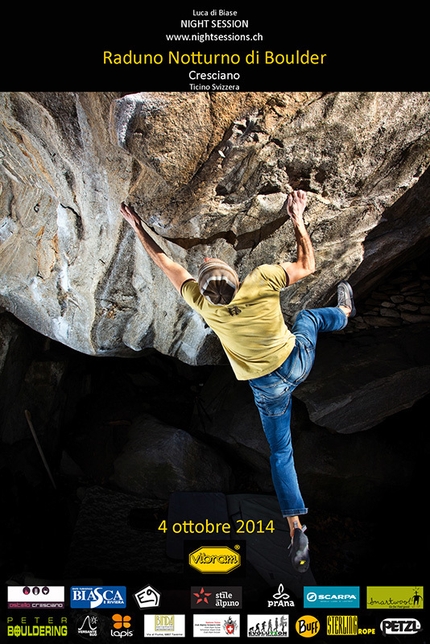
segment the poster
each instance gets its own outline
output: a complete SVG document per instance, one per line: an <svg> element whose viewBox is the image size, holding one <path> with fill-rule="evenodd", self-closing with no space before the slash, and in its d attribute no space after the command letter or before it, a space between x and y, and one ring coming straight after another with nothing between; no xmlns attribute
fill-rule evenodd
<svg viewBox="0 0 430 644"><path fill-rule="evenodd" d="M34 637L57 642L110 642L119 639L175 638L190 641L283 637L294 641L337 642L340 637L375 642L391 640L425 642L427 638L424 605L426 551L419 499L425 484L424 463L428 444L423 427L429 397L425 386L408 416L401 411L370 440L371 456L354 433L345 435L346 449L357 450L357 469L389 463L385 474L353 492L360 473L343 469L332 485L335 502L313 490L308 525L312 568L304 576L291 570L288 555L289 536L268 483L267 457L262 481L255 475L259 458L249 479L234 452L227 461L236 483L219 489L206 485L144 494L139 487L130 492L131 443L123 476L112 479L112 466L124 448L136 415L157 416L146 431L154 445L164 434L164 425L176 426L200 476L200 461L215 481L224 474L225 460L206 461L209 450L189 438L188 430L209 413L201 388L221 372L219 390L227 403L236 390L228 365L191 367L164 351L154 353L149 344L139 359L106 353L99 359L61 343L62 338L78 336L77 327L65 327L70 310L76 305L75 320L85 313L85 286L70 288L67 271L55 264L57 301L51 330L21 316L19 280L7 273L7 260L2 259L2 316L14 330L2 347L6 354L2 378L2 474L3 484L1 641L12 642ZM79 208L101 210L101 189L85 192L89 178L58 169L59 187L43 174L43 168L55 168L62 149L62 138L53 143L50 119L37 124L39 134L46 126L46 139L36 153L19 106L42 103L46 113L69 106L71 120L61 117L65 140L79 140L84 150L101 145L104 135L84 125L84 117L97 118L94 106L75 117L76 105L89 106L99 92L101 109L124 98L157 93L188 95L188 113L181 126L190 138L198 98L223 94L230 99L249 93L258 95L248 113L243 108L237 123L219 109L211 122L217 137L200 145L212 145L220 165L241 136L255 141L264 134L250 116L262 106L261 95L287 93L307 111L314 100L339 93L352 93L351 106L360 95L408 92L422 102L426 94L424 38L415 24L412 40L392 38L398 26L376 24L369 15L354 16L354 26L324 11L294 15L292 9L212 6L206 9L180 6L134 9L135 16L120 14L116 25L85 19L67 21L68 31L55 39L36 21L37 42L15 42L3 51L2 121L11 136L11 118L24 127L8 139L33 163L31 174L24 164L22 178L8 163L9 148L2 149L1 243L9 247L19 225L41 242L23 248L11 261L26 264L31 254L42 249L33 286L49 274L48 227L36 226L36 208L49 208L67 183L78 202L57 209L56 226L75 224L75 241L58 236L59 248L52 251L53 263L65 258L67 266L78 265L88 222L79 227ZM112 270L101 302L104 324L95 328L92 339L101 351L122 299L127 271ZM31 205L34 215L22 218L11 197L10 181L36 192L41 201ZM118 133L118 158L125 163L124 181L138 183L127 140ZM420 168L423 188L415 202L417 222L425 221L425 167ZM428 141L423 134L419 153L417 142L402 151L428 161ZM301 465L315 458L304 438L297 448ZM378 455L391 431L396 458ZM123 262L133 245L131 236L121 232ZM422 379L429 345L424 342L416 379ZM187 146L179 139L164 150L166 159L177 144L188 163ZM393 469L404 445L406 474ZM326 151L327 159L342 156L345 143ZM383 138L388 116L373 113ZM277 193L269 180L262 194L270 201ZM218 407L228 428L233 407ZM362 514L364 493L373 513L370 521ZM167 459L173 440L170 434L161 445ZM426 239L410 229L425 255ZM109 210L109 231L114 229L120 206L116 214ZM37 381L48 365L48 386ZM176 257L185 258L187 247L183 243ZM43 402L31 408L31 393ZM73 166L71 149L62 158ZM335 446L335 440L326 435L324 445ZM69 132L79 121L81 129L74 136ZM53 406L42 414L45 397ZM188 256L198 258L194 241ZM141 131L143 149L150 132ZM106 151L114 149L106 131ZM296 405L302 412L304 403L298 393ZM353 499L361 511L345 507ZM155 321L151 333L161 342ZM252 415L246 395L243 410ZM397 507L397 497L412 504ZM273 136L271 142L281 148L284 143ZM102 163L93 176L103 177ZM222 181L219 195L229 193ZM207 238L220 239L216 229ZM60 406L62 393L66 398L66 408ZM269 229L269 241L279 231ZM191 145L201 142L198 131ZM398 255L407 256L407 243ZM16 321L4 314L19 313ZM307 437L316 438L315 425ZM104 156L100 146L94 158ZM25 358L26 345L33 359Z"/></svg>

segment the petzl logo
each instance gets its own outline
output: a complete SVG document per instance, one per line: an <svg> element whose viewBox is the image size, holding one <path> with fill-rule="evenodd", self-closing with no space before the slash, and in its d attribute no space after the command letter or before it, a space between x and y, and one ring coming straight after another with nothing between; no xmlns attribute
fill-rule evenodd
<svg viewBox="0 0 430 644"><path fill-rule="evenodd" d="M401 586L395 587L367 587L367 609L423 609L423 586L407 587Z"/></svg>
<svg viewBox="0 0 430 644"><path fill-rule="evenodd" d="M397 619L385 619L381 622L380 627L384 635L401 635L403 634L408 635L415 634L421 631L421 626L420 622L416 619L399 618Z"/></svg>
<svg viewBox="0 0 430 644"><path fill-rule="evenodd" d="M337 607L359 608L360 604L360 591L359 587L341 587L309 586L304 587L304 608L339 608Z"/></svg>
<svg viewBox="0 0 430 644"><path fill-rule="evenodd" d="M126 607L126 587L101 587L72 587L70 591L70 604L71 608L113 608Z"/></svg>
<svg viewBox="0 0 430 644"><path fill-rule="evenodd" d="M236 551L227 546L203 546L190 553L189 558L189 565L195 569L202 573L215 574L226 574L237 568L241 565L241 555Z"/></svg>

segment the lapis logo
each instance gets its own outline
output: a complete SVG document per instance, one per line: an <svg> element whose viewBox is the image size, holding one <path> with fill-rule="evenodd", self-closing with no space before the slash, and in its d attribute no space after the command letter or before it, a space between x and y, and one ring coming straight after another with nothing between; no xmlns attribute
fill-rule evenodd
<svg viewBox="0 0 430 644"><path fill-rule="evenodd" d="M360 604L360 591L359 587L353 586L340 587L336 586L304 586L304 607L311 608L337 608L342 607L355 608L359 608Z"/></svg>
<svg viewBox="0 0 430 644"><path fill-rule="evenodd" d="M81 608L85 609L92 608L105 608L109 609L116 608L126 608L126 587L96 586L98 587L78 586L70 589L70 604L71 608Z"/></svg>

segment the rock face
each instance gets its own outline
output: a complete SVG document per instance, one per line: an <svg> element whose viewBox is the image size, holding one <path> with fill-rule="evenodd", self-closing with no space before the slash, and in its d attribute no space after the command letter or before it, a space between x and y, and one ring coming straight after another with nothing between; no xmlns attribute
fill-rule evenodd
<svg viewBox="0 0 430 644"><path fill-rule="evenodd" d="M118 212L122 200L132 203L159 244L193 274L204 256L219 256L235 266L241 278L259 263L295 259L295 240L284 206L288 192L300 188L309 192L305 219L316 251L317 273L283 292L282 305L287 323L302 307L323 306L332 300L338 279L349 278L358 297L366 298L391 271L426 248L429 235L428 206L430 199L430 112L426 93L184 93L4 93L0 95L0 305L39 332L87 355L130 357L150 347L191 365L219 364L225 361L218 341L197 315L188 309L157 267L153 265ZM409 356L396 364L397 382L395 390L388 381L383 396L397 402L382 413L387 415L414 402L428 391L427 361L423 358L418 366ZM339 432L350 432L352 408L330 420L329 395L309 386L302 394L314 420ZM354 431L379 422L376 393L365 424L354 425ZM349 389L332 409L346 409L351 395ZM373 378L359 385L360 396L373 389ZM389 302L380 318L396 317ZM408 392L406 401L395 396L402 389ZM418 381L420 386L405 388L404 384Z"/></svg>
<svg viewBox="0 0 430 644"><path fill-rule="evenodd" d="M369 281L428 236L427 212L430 114L425 93L273 94L140 93L135 95L54 93L6 94L1 95L0 298L4 307L33 328L82 352L98 355L126 355L150 346L192 364L217 363L221 358L219 347L201 321L191 314L145 255L118 213L121 200L131 201L167 252L194 272L205 255L219 255L236 266L242 276L259 263L283 260L295 256L294 237L283 208L288 191L302 187L310 193L306 218L317 254L318 270L314 276L286 292L283 303L287 319L301 306L323 305L332 297L337 279L350 275L360 291L368 288Z"/></svg>

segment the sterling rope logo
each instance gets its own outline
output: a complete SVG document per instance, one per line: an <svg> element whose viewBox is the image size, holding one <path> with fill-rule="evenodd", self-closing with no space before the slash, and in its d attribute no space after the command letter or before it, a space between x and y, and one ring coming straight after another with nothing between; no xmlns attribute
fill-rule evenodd
<svg viewBox="0 0 430 644"><path fill-rule="evenodd" d="M217 574L226 574L237 568L241 565L241 555L236 551L227 546L203 546L190 553L189 558L189 565L195 569L202 573Z"/></svg>

